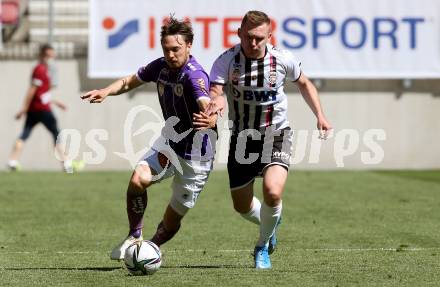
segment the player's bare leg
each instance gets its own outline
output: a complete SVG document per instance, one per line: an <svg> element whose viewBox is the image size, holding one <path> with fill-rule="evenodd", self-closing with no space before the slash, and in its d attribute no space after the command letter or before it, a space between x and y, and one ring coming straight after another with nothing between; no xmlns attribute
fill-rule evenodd
<svg viewBox="0 0 440 287"><path fill-rule="evenodd" d="M9 158L8 165L9 169L15 171L19 167L18 160L22 152L24 145L24 141L20 139L17 139L14 144Z"/></svg>
<svg viewBox="0 0 440 287"><path fill-rule="evenodd" d="M263 176L263 192L264 202L267 206L271 207L275 207L282 203L282 199L281 199L288 173L286 169L283 166L275 164L276 165L272 165L265 169Z"/></svg>
<svg viewBox="0 0 440 287"><path fill-rule="evenodd" d="M73 173L73 167L72 160L69 160L65 152L63 145L59 144L60 143L55 143L55 151L58 155L59 160L61 160L63 170L67 173Z"/></svg>
<svg viewBox="0 0 440 287"><path fill-rule="evenodd" d="M147 193L146 188L152 184L152 175L154 171L147 165L138 165L132 175L127 189L126 198L127 211L130 229L129 234L125 239L112 250L110 257L114 260L119 260L123 259L125 250L128 246L138 240L142 240L143 217L147 204Z"/></svg>
<svg viewBox="0 0 440 287"><path fill-rule="evenodd" d="M157 230L155 234L152 238L151 241L155 243L159 247L168 241L173 238L180 228L181 224L181 220L185 216L180 214L172 208L170 204L169 204L164 214L163 219L158 225Z"/></svg>

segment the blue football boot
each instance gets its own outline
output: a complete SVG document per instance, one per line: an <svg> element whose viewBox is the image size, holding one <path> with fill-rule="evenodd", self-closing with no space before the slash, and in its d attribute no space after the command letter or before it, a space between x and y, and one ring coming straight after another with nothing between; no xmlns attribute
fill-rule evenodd
<svg viewBox="0 0 440 287"><path fill-rule="evenodd" d="M276 234L278 228L281 223L281 216L277 223L274 233L270 238L269 240L268 253L271 254L275 251L277 243L277 239Z"/></svg>
<svg viewBox="0 0 440 287"><path fill-rule="evenodd" d="M254 254L255 266L256 269L268 269L272 268L267 246L256 246L254 250Z"/></svg>

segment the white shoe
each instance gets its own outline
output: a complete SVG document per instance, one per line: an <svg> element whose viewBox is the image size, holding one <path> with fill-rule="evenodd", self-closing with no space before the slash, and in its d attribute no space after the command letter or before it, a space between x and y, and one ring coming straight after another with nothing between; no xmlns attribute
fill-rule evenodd
<svg viewBox="0 0 440 287"><path fill-rule="evenodd" d="M16 160L9 160L7 164L8 169L11 171L18 171L22 168L21 167L18 161Z"/></svg>
<svg viewBox="0 0 440 287"><path fill-rule="evenodd" d="M73 167L72 162L71 160L67 160L63 162L63 169L65 173L72 174L73 172Z"/></svg>
<svg viewBox="0 0 440 287"><path fill-rule="evenodd" d="M142 241L143 240L142 235L138 238L133 237L133 236L130 235L126 238L111 251L110 258L113 260L120 260L124 259L125 251L130 245L138 241Z"/></svg>

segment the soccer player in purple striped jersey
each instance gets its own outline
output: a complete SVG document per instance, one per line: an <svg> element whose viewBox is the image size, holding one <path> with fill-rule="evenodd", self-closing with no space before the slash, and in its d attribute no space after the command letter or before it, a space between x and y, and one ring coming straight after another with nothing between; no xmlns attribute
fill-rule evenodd
<svg viewBox="0 0 440 287"><path fill-rule="evenodd" d="M222 111L226 103L223 96L225 92L229 108L229 117L233 124L228 161L228 170L231 194L235 210L248 220L259 225L260 233L254 252L255 267L259 269L271 268L270 256L276 245L276 229L280 222L282 207L282 194L287 177L291 153L292 133L287 117L287 97L284 91L285 82L294 82L317 118L317 126L325 138L331 127L323 113L316 88L301 70L300 63L290 52L271 46L268 42L271 36L271 21L265 13L258 11L248 11L244 17L238 32L240 43L220 55L213 64L210 75L211 84L210 91L212 100L208 108L208 115ZM256 176L263 176L263 204L254 195L253 184ZM251 154L258 154L258 158L251 159Z"/></svg>
<svg viewBox="0 0 440 287"><path fill-rule="evenodd" d="M125 250L130 244L142 239L143 219L144 212L147 206L147 188L151 185L169 177L173 177L172 189L173 194L155 234L150 240L160 246L172 238L180 228L182 219L189 209L193 207L208 178L210 171L212 170L216 136L206 133L200 136L192 122L193 114L199 113L204 114L211 99L208 92L209 80L207 73L190 53L193 40L193 33L190 23L176 20L173 16L161 29L161 41L164 57L159 58L140 68L136 74L120 79L103 89L88 92L81 97L91 103L100 103L109 96L118 95L129 91L147 82L156 82L158 97L165 120L177 118L178 122L172 127L175 134L179 135L186 134L183 138L177 139L170 137L164 143L167 147L160 149L154 147L140 160L131 177L126 194L126 199L129 227L128 236L114 248L110 255L111 259L116 260L123 259ZM202 124L209 126L211 133L215 127L216 116L207 118ZM162 134L168 133L166 124Z"/></svg>

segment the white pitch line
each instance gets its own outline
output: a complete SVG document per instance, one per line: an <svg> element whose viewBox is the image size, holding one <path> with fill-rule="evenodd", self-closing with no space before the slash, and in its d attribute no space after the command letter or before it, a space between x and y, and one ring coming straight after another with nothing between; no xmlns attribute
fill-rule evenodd
<svg viewBox="0 0 440 287"><path fill-rule="evenodd" d="M419 251L429 251L440 250L440 247L424 248L410 248L403 247L399 248L324 248L310 249L306 248L306 249L299 248L287 249L293 251L301 251L322 252L359 252L382 251L414 251L412 252ZM253 250L248 249L228 250L230 249L220 250L214 250L192 249L187 249L185 250L165 250L164 253L168 253L191 252L211 252L230 253L253 252Z"/></svg>
<svg viewBox="0 0 440 287"><path fill-rule="evenodd" d="M287 249L293 251L324 252L385 252L408 251L412 252L423 251L440 251L440 247L420 248L410 248L402 247L400 248L331 248L303 249L299 248L295 249ZM45 254L49 253L60 254L105 254L108 252L96 251L31 251L18 251L4 252L0 251L0 254ZM186 249L182 250L164 250L163 253L180 253L184 252L199 253L213 253L217 252L222 253L240 253L251 252L254 250L246 249L236 249L238 250L230 249L213 250L195 249Z"/></svg>

